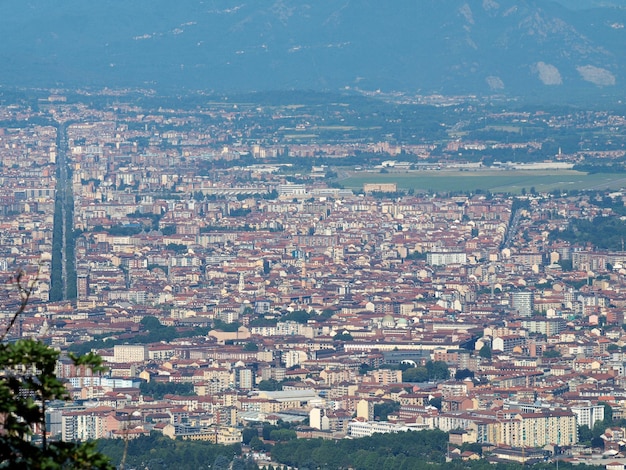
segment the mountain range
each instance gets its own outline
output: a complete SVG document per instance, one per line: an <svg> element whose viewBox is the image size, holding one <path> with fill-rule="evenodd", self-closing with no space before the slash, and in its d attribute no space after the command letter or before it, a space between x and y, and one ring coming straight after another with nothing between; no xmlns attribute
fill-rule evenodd
<svg viewBox="0 0 626 470"><path fill-rule="evenodd" d="M513 96L557 96L563 99L580 94L623 96L626 89L626 1L576 0L395 0L388 2L372 0L131 0L6 0L0 3L0 86L11 87L125 87L224 92L278 90L310 90L335 91L345 89L396 91L423 94L503 94Z"/></svg>

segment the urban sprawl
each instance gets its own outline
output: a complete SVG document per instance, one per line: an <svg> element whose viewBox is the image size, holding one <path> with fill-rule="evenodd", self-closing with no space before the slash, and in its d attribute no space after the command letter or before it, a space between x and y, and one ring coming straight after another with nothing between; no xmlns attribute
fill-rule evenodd
<svg viewBox="0 0 626 470"><path fill-rule="evenodd" d="M573 220L620 219L626 196L621 190L588 192L523 190L510 193L403 191L383 176L402 171L476 169L483 164L462 159L459 152L487 152L497 144L457 136L446 143L350 140L319 143L305 136L321 129L314 116L297 116L297 106L273 110L222 104L189 110L149 109L111 97L112 104L92 106L55 94L39 100L37 106L0 103L0 264L3 325L8 325L28 292L28 303L6 338L36 337L63 351L56 374L65 380L73 401L48 405L48 438L66 441L133 437L157 431L167 436L226 444L241 443L243 427L261 423L294 422L298 438L342 439L411 430L438 429L449 432L452 449L464 443L480 443L500 457L523 460L548 447L581 459L592 451L580 429L592 430L597 422L626 418L626 253L623 236L617 247L605 248L560 238ZM73 365L65 353L92 351L102 356L109 371L101 375ZM379 156L378 164L301 166L303 160L321 156L340 159L360 154ZM623 451L626 428L608 425L602 435L605 456ZM560 150L535 168L573 168L582 155ZM274 123L286 118L293 127L268 136L255 121L255 113ZM496 145L536 155L545 143L538 139ZM340 185L348 174L382 176L354 190ZM514 119L541 119L559 130L570 117L527 114ZM623 126L623 118L603 114L588 119L602 127ZM599 161L623 158L624 150L588 151Z"/></svg>

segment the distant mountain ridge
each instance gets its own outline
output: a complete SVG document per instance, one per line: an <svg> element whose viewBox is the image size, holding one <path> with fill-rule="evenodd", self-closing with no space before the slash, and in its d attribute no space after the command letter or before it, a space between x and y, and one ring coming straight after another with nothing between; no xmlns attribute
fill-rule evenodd
<svg viewBox="0 0 626 470"><path fill-rule="evenodd" d="M553 0L570 9L588 9L600 7L607 7L626 8L626 0Z"/></svg>
<svg viewBox="0 0 626 470"><path fill-rule="evenodd" d="M127 0L8 0L0 3L0 84L5 86L140 87L174 90L254 91L284 89L336 90L347 88L394 90L423 93L501 93L513 95L597 93L621 95L626 89L626 1L572 0L572 10L564 1L532 0L395 0L391 3L372 0L256 0L252 2L228 0Z"/></svg>

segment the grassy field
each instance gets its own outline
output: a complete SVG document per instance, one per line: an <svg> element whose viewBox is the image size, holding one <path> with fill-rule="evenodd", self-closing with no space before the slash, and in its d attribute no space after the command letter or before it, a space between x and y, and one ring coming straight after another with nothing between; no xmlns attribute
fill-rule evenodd
<svg viewBox="0 0 626 470"><path fill-rule="evenodd" d="M441 170L439 171L416 171L380 173L376 172L353 172L339 182L345 187L352 189L362 189L364 183L396 183L399 189L413 189L417 191L439 192L460 191L472 191L481 190L496 193L510 193L517 194L521 193L523 188L528 192L532 188L539 192L545 192L557 189L566 190L585 190L618 189L626 187L626 174L588 174L571 170L548 171L544 170L501 170L455 171Z"/></svg>

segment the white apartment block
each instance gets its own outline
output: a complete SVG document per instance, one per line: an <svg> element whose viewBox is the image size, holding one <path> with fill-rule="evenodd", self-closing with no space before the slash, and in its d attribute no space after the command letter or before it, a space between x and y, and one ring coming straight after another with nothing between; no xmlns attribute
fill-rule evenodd
<svg viewBox="0 0 626 470"><path fill-rule="evenodd" d="M93 412L86 410L87 411L72 412L63 414L61 420L61 440L67 442L80 440L83 441L102 438L106 437L106 427L105 423L106 419L102 414Z"/></svg>
<svg viewBox="0 0 626 470"><path fill-rule="evenodd" d="M354 438L358 438L371 436L376 433L394 433L410 431L411 430L416 430L407 426L388 422L367 421L363 422L359 421L351 421L348 426L348 436Z"/></svg>
<svg viewBox="0 0 626 470"><path fill-rule="evenodd" d="M149 358L147 345L114 345L114 351L113 362L118 363L144 363Z"/></svg>
<svg viewBox="0 0 626 470"><path fill-rule="evenodd" d="M468 429L474 437L475 442L516 447L541 447L552 444L563 446L575 445L578 441L578 430L575 413L568 411L549 411L530 413L516 413L506 412L499 416L486 416L479 414L474 415L469 413L443 413L433 419L433 427L449 432L454 429Z"/></svg>
<svg viewBox="0 0 626 470"><path fill-rule="evenodd" d="M585 425L592 429L596 421L603 421L605 416L604 413L604 405L593 405L589 402L586 404L582 404L571 407L572 412L575 414L577 423L580 426Z"/></svg>
<svg viewBox="0 0 626 470"><path fill-rule="evenodd" d="M466 253L462 252L432 252L427 254L427 263L432 266L443 266L453 264L467 264L467 257Z"/></svg>

